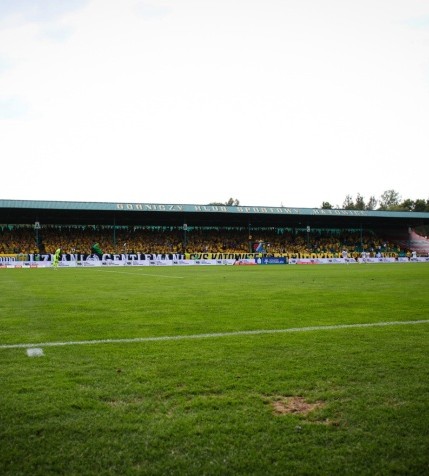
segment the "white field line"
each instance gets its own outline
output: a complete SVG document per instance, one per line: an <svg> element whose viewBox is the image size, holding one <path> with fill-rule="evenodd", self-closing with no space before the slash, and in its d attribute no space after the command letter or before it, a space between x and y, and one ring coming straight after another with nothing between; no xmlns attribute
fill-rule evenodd
<svg viewBox="0 0 429 476"><path fill-rule="evenodd" d="M186 340L192 339L215 338L233 336L241 336L256 335L290 333L344 329L378 327L407 325L428 324L429 320L416 320L412 321L399 321L355 324L346 324L322 326L315 326L295 328L240 331L236 331L219 333L194 334L190 335L165 336L116 339L105 339L77 341L53 342L26 344L4 344L0 345L0 349L5 349L43 347L57 347L62 346L85 345L107 344L126 343L135 343L163 341Z"/></svg>

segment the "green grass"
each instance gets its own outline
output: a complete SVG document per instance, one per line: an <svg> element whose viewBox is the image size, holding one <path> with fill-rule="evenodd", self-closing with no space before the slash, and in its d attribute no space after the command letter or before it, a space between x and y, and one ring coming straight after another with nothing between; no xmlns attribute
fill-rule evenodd
<svg viewBox="0 0 429 476"><path fill-rule="evenodd" d="M182 475L281 475L288 474L423 475L429 473L429 323L379 327L345 328L252 335L230 335L193 339L103 343L89 345L43 346L44 357L28 357L25 348L4 348L8 344L25 344L188 335L351 324L429 320L429 264L417 264L236 267L196 267L65 269L0 269L0 475L32 474L103 475L113 474ZM320 405L308 414L275 413L274 404L295 396Z"/></svg>

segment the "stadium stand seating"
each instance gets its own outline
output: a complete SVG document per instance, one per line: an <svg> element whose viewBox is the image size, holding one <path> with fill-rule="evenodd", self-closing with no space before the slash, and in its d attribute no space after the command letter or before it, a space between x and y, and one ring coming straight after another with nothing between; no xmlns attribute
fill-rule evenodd
<svg viewBox="0 0 429 476"><path fill-rule="evenodd" d="M363 250L368 251L374 256L409 254L412 249L409 242L401 241L397 243L389 239L371 234L361 234L355 231L333 230L313 230L311 234L299 233L293 234L291 230L267 229L252 230L252 237L250 241L247 229L200 228L189 228L186 234L186 246L184 233L181 228L167 227L125 227L115 228L107 226L44 226L38 231L37 242L33 226L0 226L0 254L13 253L17 254L44 253L52 254L59 247L67 253L89 254L93 243L97 242L104 253L147 253L168 254L181 253L185 250L190 253L247 253L252 251L252 242L264 241L267 254L278 255L286 254L290 256L305 253L310 253L322 258L329 255L340 256L341 250L346 249L351 256L358 257ZM422 240L415 233L413 243L421 244ZM421 247L417 250L422 253L427 253L429 248Z"/></svg>

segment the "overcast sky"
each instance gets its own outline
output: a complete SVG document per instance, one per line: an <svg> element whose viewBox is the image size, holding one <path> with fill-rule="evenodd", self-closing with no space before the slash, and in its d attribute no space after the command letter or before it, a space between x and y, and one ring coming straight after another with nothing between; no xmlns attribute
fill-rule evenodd
<svg viewBox="0 0 429 476"><path fill-rule="evenodd" d="M341 207L347 195L379 198L385 190L396 190L403 199L429 199L429 0L0 0L0 199L13 199L192 204L227 201L231 196L244 205L306 207L320 207L324 200Z"/></svg>

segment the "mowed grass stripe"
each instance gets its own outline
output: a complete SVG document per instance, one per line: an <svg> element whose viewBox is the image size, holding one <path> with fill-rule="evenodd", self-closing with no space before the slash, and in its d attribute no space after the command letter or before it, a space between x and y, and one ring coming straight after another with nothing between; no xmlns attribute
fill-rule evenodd
<svg viewBox="0 0 429 476"><path fill-rule="evenodd" d="M167 341L224 337L235 336L241 336L286 333L318 331L355 328L382 327L387 326L412 325L423 324L429 323L429 320L416 320L414 321L397 321L372 323L346 324L322 326L312 326L296 328L278 329L269 329L228 332L170 336L146 337L138 338L87 340L79 341L57 342L51 342L27 344L8 344L0 345L0 349L26 348L39 347L57 347L62 346L85 345L133 343L159 341Z"/></svg>

